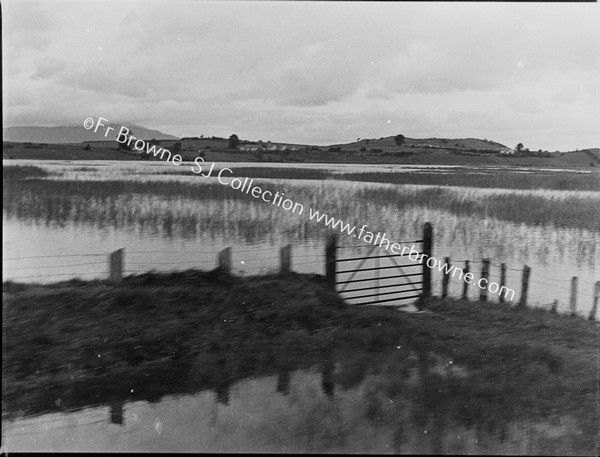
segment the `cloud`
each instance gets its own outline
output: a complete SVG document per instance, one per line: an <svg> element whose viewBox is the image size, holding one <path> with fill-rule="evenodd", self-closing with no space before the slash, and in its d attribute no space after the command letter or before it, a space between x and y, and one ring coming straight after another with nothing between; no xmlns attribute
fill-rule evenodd
<svg viewBox="0 0 600 457"><path fill-rule="evenodd" d="M347 141L360 137L378 137L402 133L408 136L484 136L506 143L540 141L542 148L572 148L590 137L590 119L598 120L598 42L599 18L594 5L459 4L296 2L97 2L4 1L4 125L24 124L43 125L78 123L91 112L113 120L121 119L181 135L224 135L233 133L254 138L314 143Z"/></svg>
<svg viewBox="0 0 600 457"><path fill-rule="evenodd" d="M31 77L33 79L49 79L57 75L67 67L67 64L63 61L53 58L46 58L39 64L36 71Z"/></svg>

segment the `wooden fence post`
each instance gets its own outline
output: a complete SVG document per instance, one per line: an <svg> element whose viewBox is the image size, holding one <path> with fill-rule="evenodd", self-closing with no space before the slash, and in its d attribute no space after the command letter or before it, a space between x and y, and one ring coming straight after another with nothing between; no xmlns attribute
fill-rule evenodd
<svg viewBox="0 0 600 457"><path fill-rule="evenodd" d="M423 294L422 298L427 298L431 296L431 269L427 264L427 260L431 257L432 253L433 243L433 232L432 225L428 222L426 222L423 227L423 254L422 258L423 284Z"/></svg>
<svg viewBox="0 0 600 457"><path fill-rule="evenodd" d="M230 273L231 267L231 247L228 247L219 252L218 257L218 266L220 270L226 273Z"/></svg>
<svg viewBox="0 0 600 457"><path fill-rule="evenodd" d="M442 286L442 299L447 297L448 293L448 288L450 277L450 273L449 273L451 266L450 261L450 257L445 257L445 261L446 267L443 275Z"/></svg>
<svg viewBox="0 0 600 457"><path fill-rule="evenodd" d="M110 281L114 283L120 283L122 279L123 267L123 254L124 250L123 248L113 252L109 255L110 273Z"/></svg>
<svg viewBox="0 0 600 457"><path fill-rule="evenodd" d="M482 262L481 278L479 284L483 283L482 279L486 279L486 286L483 290L478 284L478 287L480 287L480 291L479 300L482 301L487 301L487 286L488 282L490 260L485 258Z"/></svg>
<svg viewBox="0 0 600 457"><path fill-rule="evenodd" d="M527 302L528 282L529 284L530 268L526 264L523 269L522 282L521 295L519 303L519 306L526 306Z"/></svg>
<svg viewBox="0 0 600 457"><path fill-rule="evenodd" d="M556 298L553 302L551 309L551 313L556 315L558 306L558 301Z"/></svg>
<svg viewBox="0 0 600 457"><path fill-rule="evenodd" d="M593 321L596 317L597 307L598 307L598 303L600 296L600 281L597 281L594 286L593 297L593 301L592 308L589 315L588 319Z"/></svg>
<svg viewBox="0 0 600 457"><path fill-rule="evenodd" d="M575 316L576 314L576 310L577 290L577 286L578 278L575 276L573 276L571 282L570 306L570 312L571 316Z"/></svg>
<svg viewBox="0 0 600 457"><path fill-rule="evenodd" d="M468 286L469 284L465 281L463 279L463 286L462 297L463 299L467 299L468 295ZM463 271L465 275L470 272L470 261L466 259L465 263L465 267Z"/></svg>
<svg viewBox="0 0 600 457"><path fill-rule="evenodd" d="M499 302L502 303L504 302L504 297L502 294L502 290L504 286L505 288L506 282L506 264L502 262L501 266L500 277L500 285Z"/></svg>
<svg viewBox="0 0 600 457"><path fill-rule="evenodd" d="M288 244L280 249L280 261L281 259L280 268L280 273L289 273L291 269L291 253L292 245Z"/></svg>
<svg viewBox="0 0 600 457"><path fill-rule="evenodd" d="M326 262L325 268L326 272L326 281L329 286L335 291L336 275L336 259L337 239L337 235L333 233L329 238L327 242L325 254Z"/></svg>

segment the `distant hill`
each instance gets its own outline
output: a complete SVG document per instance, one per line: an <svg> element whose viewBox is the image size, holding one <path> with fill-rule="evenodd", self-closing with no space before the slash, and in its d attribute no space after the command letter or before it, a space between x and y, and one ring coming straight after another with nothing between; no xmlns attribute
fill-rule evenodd
<svg viewBox="0 0 600 457"><path fill-rule="evenodd" d="M417 148L446 149L450 150L461 149L493 150L498 151L506 148L506 146L493 141L470 138L449 139L445 138L436 138L416 139L406 137L403 144L403 148ZM350 143L331 145L334 147L341 147L351 149L359 149L364 147L365 149L378 148L383 150L392 149L399 149L394 140L395 136L390 136L377 139L361 139L355 142Z"/></svg>
<svg viewBox="0 0 600 457"><path fill-rule="evenodd" d="M198 157L203 157L206 161L227 162L283 162L306 163L344 163L469 166L486 165L509 166L580 167L600 169L600 149L594 148L567 152L531 151L526 148L516 151L499 143L485 139L467 138L430 138L418 139L406 137L400 147L394 142L394 136L369 139L359 139L355 142L323 146L266 141L260 142L241 139L238 149L231 149L227 138L217 137L186 137L181 139L156 131L133 125L131 129L135 137L146 140L153 139L160 141L160 147L171 150L179 143L178 150L184 161L193 161ZM145 153L124 151L119 149L114 130L111 138L104 138L103 133L91 134L81 126L48 128L28 127L23 134L27 139L19 141L6 141L6 132L18 132L18 127L5 129L5 140L3 146L3 159L56 160L161 160ZM56 136L45 135L40 138L30 134L35 130L44 132L52 131ZM113 125L117 132L120 125Z"/></svg>
<svg viewBox="0 0 600 457"><path fill-rule="evenodd" d="M100 141L115 140L117 134L121 127L121 124L107 124L114 129L104 138L105 128L101 126L95 134L93 130L87 130L82 126L64 126L48 127L22 126L8 127L3 129L3 140L13 142L21 142L57 144L62 143L81 143L87 141ZM163 133L159 131L145 128L141 126L129 124L127 126L136 138L141 139L177 140L177 137Z"/></svg>

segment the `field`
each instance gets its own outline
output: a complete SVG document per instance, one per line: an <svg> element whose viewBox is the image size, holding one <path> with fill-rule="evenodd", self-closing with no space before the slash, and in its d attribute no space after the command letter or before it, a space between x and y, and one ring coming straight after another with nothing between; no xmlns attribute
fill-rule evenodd
<svg viewBox="0 0 600 457"><path fill-rule="evenodd" d="M391 309L349 308L317 276L300 275L236 278L214 272L189 271L175 274L148 274L126 278L122 284L71 281L47 286L5 284L3 412L22 416L77 409L92 405L147 400L157 402L164 396L213 389L226 402L228 387L247 377L286 373L318 365L329 374L332 389L351 390L377 373L376 394L365 403L366 423L339 425L332 442L323 436L313 444L320 450L345 449L339 433L351 435L366 426L389 427L396 433L409 433L412 427L430 429L430 434L419 441L443 452L443 437L458 426L468 430L474 427L497 442L496 452L509 444L507 432L515 422L527 430L539 424L568 420L577 425L566 434L536 442L535 453L560 452L591 455L597 451L597 371L590 357L597 352L597 324L553 315L543 311L453 300L425 302L425 314L406 314ZM416 385L407 380L417 368L420 380ZM322 413L337 423L330 408ZM444 360L442 372L435 361ZM402 439L394 447L400 452Z"/></svg>
<svg viewBox="0 0 600 457"><path fill-rule="evenodd" d="M289 145L290 151L266 151L260 154L229 149L227 139L201 139L165 140L160 142L160 147L172 149L175 143L181 143L181 154L184 160L192 161L202 153L207 161L222 162L336 163L439 165L467 165L471 166L484 165L510 166L563 167L580 167L590 169L600 166L600 150L594 149L566 152L532 152L513 155L505 155L498 153L502 146L495 143L472 139L430 139L422 140L408 139L404 145L400 146L395 145L392 138L381 138L334 146ZM117 141L106 141L75 144L40 144L4 142L2 159L54 160L159 160L145 153L140 155L119 152Z"/></svg>

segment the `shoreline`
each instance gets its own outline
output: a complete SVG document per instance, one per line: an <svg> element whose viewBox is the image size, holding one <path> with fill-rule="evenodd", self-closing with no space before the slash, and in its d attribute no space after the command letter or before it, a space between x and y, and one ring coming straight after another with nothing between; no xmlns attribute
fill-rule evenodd
<svg viewBox="0 0 600 457"><path fill-rule="evenodd" d="M184 272L127 276L120 285L102 281L68 281L46 285L3 283L4 342L3 375L3 420L62 411L70 411L101 404L142 400L154 402L169 394L189 393L204 389L221 390L243 379L330 364L337 360L364 359L358 378L362 379L368 370L378 370L374 360L391 357L410 358L412 354L438 354L464 369L469 375L455 379L460 391L449 398L473 405L479 412L506 410L506 419L570 414L586 425L583 429L592 431L598 412L594 405L598 379L593 359L598 356L598 323L528 308L522 309L494 303L432 299L424 303L425 313L403 313L391 308L346 306L337 294L326 287L323 276L297 274L237 277L214 271L189 270ZM595 437L585 432L582 443L591 446ZM482 395L489 400L479 404Z"/></svg>

